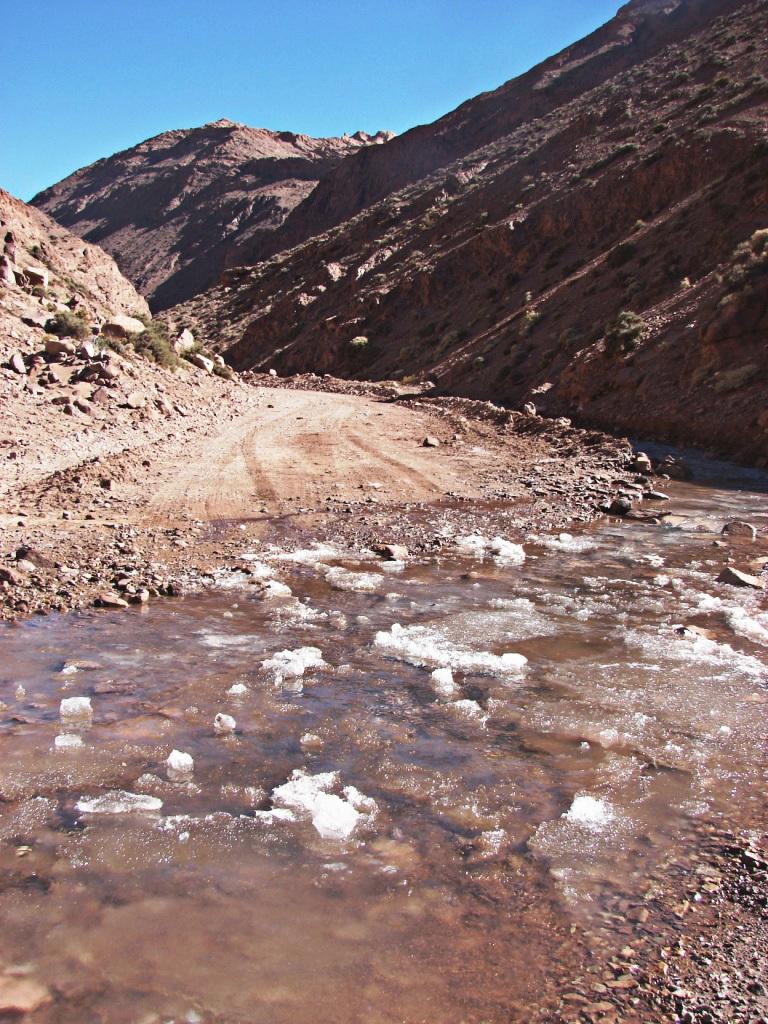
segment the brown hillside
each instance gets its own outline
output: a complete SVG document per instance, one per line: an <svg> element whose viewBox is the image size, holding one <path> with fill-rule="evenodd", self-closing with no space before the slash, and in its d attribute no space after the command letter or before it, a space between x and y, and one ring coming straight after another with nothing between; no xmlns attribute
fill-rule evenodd
<svg viewBox="0 0 768 1024"><path fill-rule="evenodd" d="M225 266L253 258L261 237L280 225L288 213L310 193L319 179L349 153L391 137L385 132L371 137L362 132L340 138L314 139L306 136L255 129L223 119L199 128L167 132L80 170L35 197L31 202L80 236L98 244L115 257L122 271L157 309L186 299L214 283Z"/></svg>
<svg viewBox="0 0 768 1024"><path fill-rule="evenodd" d="M765 459L767 443L764 254L752 237L768 224L768 56L765 0L671 0L628 4L608 26L515 82L465 105L436 124L345 162L290 219L316 225L312 211L325 195L331 221L352 210L354 217L256 267L230 270L221 286L178 311L208 337L233 342L227 357L236 368L275 366L282 373L308 370L374 378L410 375L432 378L445 391L517 405L532 398L542 408L605 427L693 443L751 460ZM417 167L402 155L418 151L424 139L432 156ZM462 156L418 178L447 155L446 138ZM404 174L410 182L361 210L360 203L400 185ZM736 287L731 283L743 259L751 264Z"/></svg>

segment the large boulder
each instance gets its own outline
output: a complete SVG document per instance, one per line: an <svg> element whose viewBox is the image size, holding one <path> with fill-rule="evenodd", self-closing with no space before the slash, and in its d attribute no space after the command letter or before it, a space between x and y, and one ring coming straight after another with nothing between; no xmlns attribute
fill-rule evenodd
<svg viewBox="0 0 768 1024"><path fill-rule="evenodd" d="M104 323L101 329L101 333L105 336L120 339L125 339L131 336L142 334L145 330L145 324L137 318L120 314L114 316L108 321Z"/></svg>
<svg viewBox="0 0 768 1024"><path fill-rule="evenodd" d="M188 329L184 329L173 344L174 350L178 355L182 355L194 349L196 343L193 333Z"/></svg>
<svg viewBox="0 0 768 1024"><path fill-rule="evenodd" d="M46 268L36 265L31 265L23 267L23 273L29 285L33 287L40 287L47 288L49 283L49 274Z"/></svg>
<svg viewBox="0 0 768 1024"><path fill-rule="evenodd" d="M187 356L189 362L199 368L204 370L209 373L212 373L215 365L213 360L199 353L194 353L194 352Z"/></svg>
<svg viewBox="0 0 768 1024"><path fill-rule="evenodd" d="M48 337L45 342L45 353L50 356L57 357L64 355L75 355L77 348L77 344L74 339L68 338L60 338Z"/></svg>

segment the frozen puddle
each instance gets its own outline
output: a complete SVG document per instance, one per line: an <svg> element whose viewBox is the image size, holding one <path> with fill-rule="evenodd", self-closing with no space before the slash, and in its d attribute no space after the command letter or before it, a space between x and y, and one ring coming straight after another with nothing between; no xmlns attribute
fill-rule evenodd
<svg viewBox="0 0 768 1024"><path fill-rule="evenodd" d="M0 888L0 963L28 965L55 996L57 1020L253 1021L293 1024L423 1021L528 1024L531 1007L571 983L584 936L613 955L628 942L626 906L638 905L665 856L686 856L702 819L749 827L764 806L765 708L768 704L768 611L763 594L718 584L721 566L763 556L765 541L713 547L714 534L615 522L578 532L526 537L526 549L505 538L487 537L479 527L433 556L388 564L372 553L303 541L298 551L260 545L200 593L117 618L92 612L47 618L1 630L4 659L0 693L0 832L9 876ZM670 503L685 524L739 519L767 523L767 494L673 484Z"/></svg>

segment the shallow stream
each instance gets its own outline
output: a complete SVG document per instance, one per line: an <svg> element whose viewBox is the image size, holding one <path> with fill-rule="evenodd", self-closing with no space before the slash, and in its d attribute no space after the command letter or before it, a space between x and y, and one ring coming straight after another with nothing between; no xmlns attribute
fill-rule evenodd
<svg viewBox="0 0 768 1024"><path fill-rule="evenodd" d="M761 478L738 477L733 484L670 484L672 518L664 527L617 521L558 537L527 537L522 546L465 538L462 555L402 564L323 546L287 555L267 544L203 594L120 613L101 612L37 619L1 632L0 698L0 965L45 987L53 999L30 1017L38 1022L260 1022L275 1024L521 1021L578 967L574 934L612 936L618 948L642 922L642 896L661 861L702 819L747 825L762 813L765 781L765 716L768 699L768 606L764 595L715 582L729 551L740 565L766 550L763 540L714 546L724 521L736 518L768 526L768 496ZM88 710L60 718L62 699L90 697ZM709 634L676 632L686 622Z"/></svg>

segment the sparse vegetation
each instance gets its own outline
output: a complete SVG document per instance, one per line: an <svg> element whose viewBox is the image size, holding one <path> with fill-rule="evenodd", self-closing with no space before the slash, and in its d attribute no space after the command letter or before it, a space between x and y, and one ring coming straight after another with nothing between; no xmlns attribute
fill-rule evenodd
<svg viewBox="0 0 768 1024"><path fill-rule="evenodd" d="M349 346L353 349L359 351L365 349L369 343L368 336L360 335L353 338L349 341Z"/></svg>
<svg viewBox="0 0 768 1024"><path fill-rule="evenodd" d="M137 353L167 369L176 369L180 364L180 360L171 343L166 325L159 321L142 318L146 328L144 332L131 338L131 343Z"/></svg>
<svg viewBox="0 0 768 1024"><path fill-rule="evenodd" d="M609 355L625 354L633 351L639 347L640 341L647 328L647 323L642 317L631 311L624 310L620 312L612 322L607 325L605 333L606 351Z"/></svg>
<svg viewBox="0 0 768 1024"><path fill-rule="evenodd" d="M46 323L46 331L60 338L70 337L80 341L90 338L92 334L91 325L82 312L58 312Z"/></svg>

